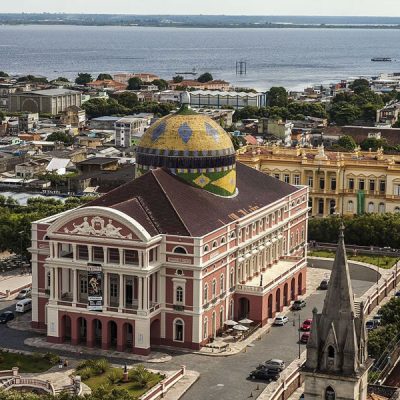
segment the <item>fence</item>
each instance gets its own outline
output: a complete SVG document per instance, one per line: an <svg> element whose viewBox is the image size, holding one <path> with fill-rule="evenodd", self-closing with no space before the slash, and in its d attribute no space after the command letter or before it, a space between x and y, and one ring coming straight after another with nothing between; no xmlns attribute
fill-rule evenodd
<svg viewBox="0 0 400 400"><path fill-rule="evenodd" d="M185 375L186 367L182 366L180 370L175 373L171 376L166 378L143 395L140 398L140 400L156 400L163 397L166 392Z"/></svg>

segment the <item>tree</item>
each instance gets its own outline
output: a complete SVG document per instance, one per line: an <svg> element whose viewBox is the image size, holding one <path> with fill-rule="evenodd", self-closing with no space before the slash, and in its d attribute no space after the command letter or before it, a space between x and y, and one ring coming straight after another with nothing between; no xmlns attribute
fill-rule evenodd
<svg viewBox="0 0 400 400"><path fill-rule="evenodd" d="M93 81L91 74L87 73L79 73L76 79L75 78L75 83L79 85L85 85Z"/></svg>
<svg viewBox="0 0 400 400"><path fill-rule="evenodd" d="M369 90L369 81L361 78L362 79L358 79L354 80L354 82L349 85L350 89L354 91L354 93L359 94Z"/></svg>
<svg viewBox="0 0 400 400"><path fill-rule="evenodd" d="M350 103L346 103L342 102L343 103L337 103L333 105L329 112L331 120L339 125L346 125L351 124L361 116L361 110L356 106Z"/></svg>
<svg viewBox="0 0 400 400"><path fill-rule="evenodd" d="M90 118L93 118L108 115L128 115L130 111L128 108L119 103L116 99L111 98L109 99L95 98L83 103L82 107Z"/></svg>
<svg viewBox="0 0 400 400"><path fill-rule="evenodd" d="M128 80L128 90L140 90L140 88L143 84L143 83L141 79L137 77L133 77Z"/></svg>
<svg viewBox="0 0 400 400"><path fill-rule="evenodd" d="M0 123L3 119L4 121L5 116L4 112L0 111Z"/></svg>
<svg viewBox="0 0 400 400"><path fill-rule="evenodd" d="M127 108L131 109L138 104L138 98L136 94L131 92L123 92L123 93L116 95L115 98L118 102L118 103Z"/></svg>
<svg viewBox="0 0 400 400"><path fill-rule="evenodd" d="M286 89L282 87L271 87L271 88L268 93L268 97L267 100L268 106L286 107L288 104L288 95Z"/></svg>
<svg viewBox="0 0 400 400"><path fill-rule="evenodd" d="M69 82L69 79L64 77L57 77L59 78L55 79L55 81L62 82Z"/></svg>
<svg viewBox="0 0 400 400"><path fill-rule="evenodd" d="M174 83L181 83L184 79L184 77L180 75L177 75L172 78Z"/></svg>
<svg viewBox="0 0 400 400"><path fill-rule="evenodd" d="M3 71L0 71L0 78L5 78L9 76L8 74Z"/></svg>
<svg viewBox="0 0 400 400"><path fill-rule="evenodd" d="M110 74L106 73L102 73L98 75L97 80L112 80L113 78Z"/></svg>
<svg viewBox="0 0 400 400"><path fill-rule="evenodd" d="M27 82L44 83L48 83L48 82L47 78L43 77L37 77L33 75L26 75L28 76L23 76L17 79L17 82Z"/></svg>
<svg viewBox="0 0 400 400"><path fill-rule="evenodd" d="M60 132L54 132L47 137L46 141L62 142L67 145L69 145L73 144L74 140L73 137L64 132L58 131Z"/></svg>
<svg viewBox="0 0 400 400"><path fill-rule="evenodd" d="M151 82L152 84L157 86L160 91L166 90L168 87L168 82L163 79L156 79Z"/></svg>
<svg viewBox="0 0 400 400"><path fill-rule="evenodd" d="M356 145L356 143L352 136L345 135L341 137L340 138L338 141L338 145L343 148L349 151L353 151L355 149Z"/></svg>
<svg viewBox="0 0 400 400"><path fill-rule="evenodd" d="M360 146L362 150L369 151L370 148L373 151L377 151L379 147L384 147L388 144L387 143L386 139L379 139L372 137L370 137L361 142Z"/></svg>
<svg viewBox="0 0 400 400"><path fill-rule="evenodd" d="M242 147L245 143L245 141L242 137L231 135L231 140L233 144L235 150L237 150Z"/></svg>
<svg viewBox="0 0 400 400"><path fill-rule="evenodd" d="M147 387L153 376L151 372L146 369L143 365L139 365L135 368L130 370L128 374L130 380L136 383L139 387L143 388Z"/></svg>
<svg viewBox="0 0 400 400"><path fill-rule="evenodd" d="M213 80L213 76L209 72L205 72L198 77L197 81L201 83L204 83L209 82Z"/></svg>

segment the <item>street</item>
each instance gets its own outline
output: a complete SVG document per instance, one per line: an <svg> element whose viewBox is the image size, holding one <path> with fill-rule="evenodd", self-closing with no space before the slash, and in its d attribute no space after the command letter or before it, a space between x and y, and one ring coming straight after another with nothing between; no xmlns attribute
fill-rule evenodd
<svg viewBox="0 0 400 400"><path fill-rule="evenodd" d="M164 370L171 370L178 369L183 364L189 369L200 372L200 380L181 398L185 400L224 399L247 399L251 392L256 398L265 387L265 383L250 381L246 379L250 371L254 369L262 362L272 358L279 358L284 360L287 366L297 358L299 349L298 340L298 314L302 323L304 319L312 317L312 310L315 306L321 311L326 291L317 291L306 299L308 305L302 311L288 314L289 323L282 327L272 327L270 333L266 334L261 340L254 342L254 347L248 347L246 353L243 352L237 355L228 357L219 357L196 355L198 354L172 352L173 358L170 362L163 364L148 364L149 367ZM5 325L0 325L0 346L30 351L40 351L23 344L24 339L35 336L35 333L12 330ZM352 280L353 287L356 297L361 295L374 283L358 280ZM0 309L14 309L15 300L10 302L0 302ZM59 354L66 357L74 357L74 354L60 352ZM120 359L112 359L116 363L124 364L126 360ZM305 345L301 345L301 351L305 351ZM261 389L256 391L257 384ZM295 328L293 324L294 318L296 322Z"/></svg>

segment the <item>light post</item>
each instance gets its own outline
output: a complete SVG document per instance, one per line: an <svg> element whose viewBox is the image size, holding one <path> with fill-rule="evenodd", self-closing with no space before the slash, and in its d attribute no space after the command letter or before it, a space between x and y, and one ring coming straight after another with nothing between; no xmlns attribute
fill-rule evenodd
<svg viewBox="0 0 400 400"><path fill-rule="evenodd" d="M298 357L300 360L301 356L301 339L300 322L300 314L299 312L298 319Z"/></svg>

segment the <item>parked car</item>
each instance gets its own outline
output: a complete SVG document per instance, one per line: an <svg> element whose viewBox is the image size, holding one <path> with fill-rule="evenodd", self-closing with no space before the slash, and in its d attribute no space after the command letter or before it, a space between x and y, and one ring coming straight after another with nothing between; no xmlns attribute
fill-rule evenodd
<svg viewBox="0 0 400 400"><path fill-rule="evenodd" d="M18 294L16 298L19 299L23 299L27 298L31 296L31 288L24 288L26 289L22 289Z"/></svg>
<svg viewBox="0 0 400 400"><path fill-rule="evenodd" d="M275 319L273 324L277 326L282 326L284 325L289 321L287 316L277 316Z"/></svg>
<svg viewBox="0 0 400 400"><path fill-rule="evenodd" d="M277 359L272 359L268 360L262 364L259 365L257 369L264 369L276 371L281 371L285 369L285 364L283 360Z"/></svg>
<svg viewBox="0 0 400 400"><path fill-rule="evenodd" d="M14 319L14 313L11 311L6 311L0 314L0 323L3 324L8 323L6 322L10 321Z"/></svg>
<svg viewBox="0 0 400 400"><path fill-rule="evenodd" d="M400 290L395 293L395 297L400 297Z"/></svg>
<svg viewBox="0 0 400 400"><path fill-rule="evenodd" d="M275 370L261 369L256 369L249 374L249 378L254 380L255 379L264 380L270 382L273 380L275 381L279 379L280 374L279 371Z"/></svg>
<svg viewBox="0 0 400 400"><path fill-rule="evenodd" d="M329 281L328 279L324 279L320 282L319 289L322 290L326 290L328 289Z"/></svg>
<svg viewBox="0 0 400 400"><path fill-rule="evenodd" d="M312 319L307 319L302 323L301 328L301 330L304 331L310 331L311 329L312 323Z"/></svg>
<svg viewBox="0 0 400 400"><path fill-rule="evenodd" d="M306 303L305 300L295 300L291 308L293 309L291 310L300 310L305 307L306 307Z"/></svg>
<svg viewBox="0 0 400 400"><path fill-rule="evenodd" d="M369 331L374 330L377 326L377 325L376 321L372 320L368 320L366 323L366 327L367 331Z"/></svg>
<svg viewBox="0 0 400 400"><path fill-rule="evenodd" d="M374 323L375 321L376 326L380 326L381 324L381 318L382 316L378 314L376 314L373 318Z"/></svg>
<svg viewBox="0 0 400 400"><path fill-rule="evenodd" d="M16 303L16 307L15 311L21 313L23 313L32 309L32 300L28 298L27 299L21 300Z"/></svg>
<svg viewBox="0 0 400 400"><path fill-rule="evenodd" d="M307 331L309 332L303 332L300 339L300 342L305 344L308 343L309 338L311 334L311 332Z"/></svg>

